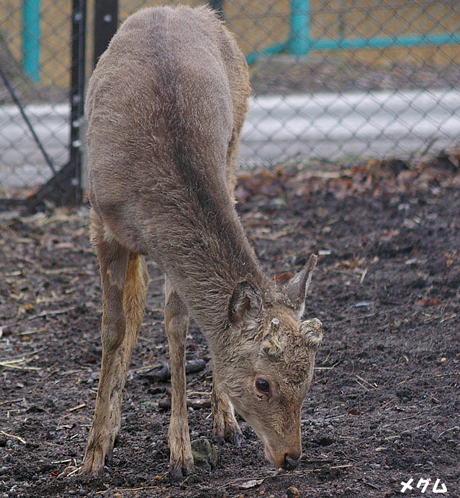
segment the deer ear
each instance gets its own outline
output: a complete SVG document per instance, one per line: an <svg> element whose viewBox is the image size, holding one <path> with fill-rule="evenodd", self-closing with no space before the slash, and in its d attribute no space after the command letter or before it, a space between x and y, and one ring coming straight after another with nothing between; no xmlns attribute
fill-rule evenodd
<svg viewBox="0 0 460 498"><path fill-rule="evenodd" d="M315 318L302 322L300 329L300 333L304 336L306 347L315 351L319 348L323 337L322 330L322 324L320 320Z"/></svg>
<svg viewBox="0 0 460 498"><path fill-rule="evenodd" d="M304 268L287 283L284 289L295 310L298 314L299 318L303 315L305 304L306 294L311 281L313 271L317 261L317 256L312 254Z"/></svg>
<svg viewBox="0 0 460 498"><path fill-rule="evenodd" d="M245 321L253 320L259 315L262 310L262 298L258 289L246 280L237 284L230 299L228 313L230 323L234 325L238 325Z"/></svg>

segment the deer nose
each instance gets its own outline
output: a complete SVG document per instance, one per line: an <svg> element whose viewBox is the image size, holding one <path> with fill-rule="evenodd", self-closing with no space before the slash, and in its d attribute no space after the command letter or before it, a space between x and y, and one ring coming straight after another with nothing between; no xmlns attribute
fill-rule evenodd
<svg viewBox="0 0 460 498"><path fill-rule="evenodd" d="M283 468L288 471L293 470L298 466L300 459L301 458L295 458L288 454L286 454L284 458L284 461Z"/></svg>

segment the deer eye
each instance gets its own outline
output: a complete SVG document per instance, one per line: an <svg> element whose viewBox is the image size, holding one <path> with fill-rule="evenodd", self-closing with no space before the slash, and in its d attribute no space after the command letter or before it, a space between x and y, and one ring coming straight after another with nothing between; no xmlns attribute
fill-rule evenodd
<svg viewBox="0 0 460 498"><path fill-rule="evenodd" d="M268 381L260 378L256 380L256 387L260 392L265 393L265 394L270 392L270 385Z"/></svg>

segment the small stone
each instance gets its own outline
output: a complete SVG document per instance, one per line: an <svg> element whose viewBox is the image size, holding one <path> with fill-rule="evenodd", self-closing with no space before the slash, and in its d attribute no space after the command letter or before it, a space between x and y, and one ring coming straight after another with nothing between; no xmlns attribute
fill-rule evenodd
<svg viewBox="0 0 460 498"><path fill-rule="evenodd" d="M12 334L12 330L10 326L5 326L7 325L0 327L0 337L6 337Z"/></svg>
<svg viewBox="0 0 460 498"><path fill-rule="evenodd" d="M445 366L446 365L448 360L447 359L446 357L442 357L440 360L440 362L441 366Z"/></svg>
<svg viewBox="0 0 460 498"><path fill-rule="evenodd" d="M296 487L292 486L287 489L287 498L300 498L300 493L298 489Z"/></svg>

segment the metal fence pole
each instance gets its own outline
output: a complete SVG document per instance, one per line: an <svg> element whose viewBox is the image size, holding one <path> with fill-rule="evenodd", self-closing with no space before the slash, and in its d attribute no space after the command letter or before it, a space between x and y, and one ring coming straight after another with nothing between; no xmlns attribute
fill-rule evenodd
<svg viewBox="0 0 460 498"><path fill-rule="evenodd" d="M212 9L216 11L221 19L223 20L224 18L224 9L223 11L224 4L224 0L209 0L208 3Z"/></svg>
<svg viewBox="0 0 460 498"><path fill-rule="evenodd" d="M40 15L41 5L41 0L23 0L22 54L22 62L25 73L37 84L40 80L40 59L41 37L40 23L41 19Z"/></svg>
<svg viewBox="0 0 460 498"><path fill-rule="evenodd" d="M86 0L73 0L72 17L72 53L71 76L71 92L70 96L71 100L70 125L70 162L74 168L74 176L70 182L74 184L75 192L75 203L78 204L82 201L82 146L81 127L84 117L85 64L86 48Z"/></svg>
<svg viewBox="0 0 460 498"><path fill-rule="evenodd" d="M57 205L69 205L74 206L80 204L83 196L82 181L82 144L81 129L84 119L85 60L86 52L86 0L72 0L72 24L71 71L70 106L70 130L69 161L45 184L26 202L29 211L34 211L49 200Z"/></svg>
<svg viewBox="0 0 460 498"><path fill-rule="evenodd" d="M95 3L94 30L94 42L93 65L96 66L98 59L107 48L110 41L116 32L118 27L118 0L96 0Z"/></svg>
<svg viewBox="0 0 460 498"><path fill-rule="evenodd" d="M291 0L290 28L291 30L287 46L287 50L294 56L307 55L310 50L310 0Z"/></svg>

